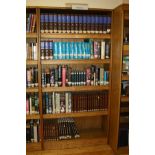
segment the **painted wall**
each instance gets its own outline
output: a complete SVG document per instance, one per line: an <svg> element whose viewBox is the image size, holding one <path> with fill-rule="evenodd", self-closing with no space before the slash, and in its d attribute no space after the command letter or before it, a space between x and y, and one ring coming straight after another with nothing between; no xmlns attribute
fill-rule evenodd
<svg viewBox="0 0 155 155"><path fill-rule="evenodd" d="M59 7L66 7L66 3L73 3L88 4L88 7L91 8L96 8L109 9L113 9L119 5L123 3L129 3L129 0L26 0L26 5L29 6L44 6Z"/></svg>

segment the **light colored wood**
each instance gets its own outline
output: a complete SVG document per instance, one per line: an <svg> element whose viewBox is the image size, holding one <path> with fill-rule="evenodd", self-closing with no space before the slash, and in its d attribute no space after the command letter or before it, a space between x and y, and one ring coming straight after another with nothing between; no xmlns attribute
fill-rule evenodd
<svg viewBox="0 0 155 155"><path fill-rule="evenodd" d="M43 60L42 59L41 64L48 65L52 64L56 65L61 64L66 64L64 65L69 64L78 64L82 65L87 64L95 64L93 65L98 64L109 64L110 62L110 60L108 59L100 60L102 59L93 59L95 60L89 59L91 60Z"/></svg>
<svg viewBox="0 0 155 155"><path fill-rule="evenodd" d="M38 88L37 87L35 88L26 88L26 93L34 92L38 92Z"/></svg>
<svg viewBox="0 0 155 155"><path fill-rule="evenodd" d="M114 155L112 150L109 145L105 145L103 144L101 145L97 145L85 147L73 148L69 149L53 150L46 150L42 151L28 152L25 154L29 155Z"/></svg>
<svg viewBox="0 0 155 155"><path fill-rule="evenodd" d="M55 118L70 117L83 117L88 116L86 117L90 116L88 117L93 116L99 116L108 115L108 114L107 110L103 110L105 111L101 111L87 112L82 112L68 113L53 114L44 114L43 116L44 120L46 117L46 119L49 118Z"/></svg>
<svg viewBox="0 0 155 155"><path fill-rule="evenodd" d="M80 138L68 140L51 141L44 141L44 146L45 150L48 149L55 149L60 150L58 149L74 148L90 146L96 145L107 144L107 136L105 134L102 130L103 129L91 129L93 130L88 129L86 130L80 131Z"/></svg>
<svg viewBox="0 0 155 155"><path fill-rule="evenodd" d="M87 91L96 91L109 90L109 86L72 86L70 87L50 87L42 88L42 92L69 92L67 91L72 92Z"/></svg>
<svg viewBox="0 0 155 155"><path fill-rule="evenodd" d="M26 118L26 120L35 119L40 119L40 115L38 114L30 114L28 115L27 113Z"/></svg>
<svg viewBox="0 0 155 155"><path fill-rule="evenodd" d="M54 34L50 33L52 34L48 33L43 33L45 34L41 34L41 38L43 39L54 38L58 38L63 39L61 38L66 39L64 38L69 39L76 38L74 39L81 38L85 38L100 39L110 39L110 35L108 34L58 34L52 33Z"/></svg>
<svg viewBox="0 0 155 155"><path fill-rule="evenodd" d="M127 96L121 96L121 102L129 102L129 97Z"/></svg>
<svg viewBox="0 0 155 155"><path fill-rule="evenodd" d="M26 60L26 65L37 65L38 63L38 61L36 60Z"/></svg>
<svg viewBox="0 0 155 155"><path fill-rule="evenodd" d="M41 150L41 143L26 143L26 151L32 150L30 151L36 151Z"/></svg>
<svg viewBox="0 0 155 155"><path fill-rule="evenodd" d="M122 80L129 80L129 75L126 75L122 74Z"/></svg>
<svg viewBox="0 0 155 155"><path fill-rule="evenodd" d="M27 31L26 36L26 38L37 38L37 33L28 33Z"/></svg>

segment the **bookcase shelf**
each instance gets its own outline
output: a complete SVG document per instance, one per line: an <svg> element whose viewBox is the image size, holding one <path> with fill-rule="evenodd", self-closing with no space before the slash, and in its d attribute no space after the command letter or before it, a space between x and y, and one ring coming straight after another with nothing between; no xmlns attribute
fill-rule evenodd
<svg viewBox="0 0 155 155"><path fill-rule="evenodd" d="M46 65L50 65L51 64L55 65L60 64L82 64L80 65L89 64L109 64L110 62L110 60L108 59L101 59L103 60L99 59L93 59L95 60L89 59L91 60L41 60L41 64Z"/></svg>
<svg viewBox="0 0 155 155"><path fill-rule="evenodd" d="M26 65L37 65L38 63L38 61L36 60L26 60Z"/></svg>
<svg viewBox="0 0 155 155"><path fill-rule="evenodd" d="M108 141L106 133L101 129L94 129L90 130L86 129L87 130L81 130L80 133L80 138L68 140L61 141L63 140L57 141L44 141L44 148L47 149L58 149L58 150L60 149L75 148L88 146L99 145L107 144L107 139Z"/></svg>
<svg viewBox="0 0 155 155"><path fill-rule="evenodd" d="M127 96L121 96L121 102L129 102L129 97Z"/></svg>
<svg viewBox="0 0 155 155"><path fill-rule="evenodd" d="M28 93L33 92L38 92L38 88L26 88L26 92Z"/></svg>
<svg viewBox="0 0 155 155"><path fill-rule="evenodd" d="M27 114L26 116L26 120L35 119L40 119L40 115L38 114Z"/></svg>
<svg viewBox="0 0 155 155"><path fill-rule="evenodd" d="M123 107L120 109L120 113L129 112L129 108L127 107Z"/></svg>
<svg viewBox="0 0 155 155"><path fill-rule="evenodd" d="M29 150L33 151L37 151L41 150L41 143L39 142L37 143L26 143L26 150L28 151Z"/></svg>
<svg viewBox="0 0 155 155"><path fill-rule="evenodd" d="M26 38L37 38L37 33L26 33Z"/></svg>
<svg viewBox="0 0 155 155"><path fill-rule="evenodd" d="M106 86L78 86L64 87L50 87L42 88L42 92L72 92L87 91L98 91L109 90L109 86L108 85Z"/></svg>
<svg viewBox="0 0 155 155"><path fill-rule="evenodd" d="M56 34L52 33L51 34L49 33L42 33L41 36L42 39L54 38L63 39L61 38L66 39L75 39L73 38L77 39L81 39L79 38L84 39L90 38L95 39L110 39L111 37L111 35L109 34L69 34L63 33L65 34L54 33Z"/></svg>
<svg viewBox="0 0 155 155"><path fill-rule="evenodd" d="M43 117L44 119L55 118L70 117L83 117L98 116L104 116L108 115L108 111L106 110L102 111L98 111L86 112L80 112L68 113L54 114L44 114Z"/></svg>
<svg viewBox="0 0 155 155"><path fill-rule="evenodd" d="M122 80L129 80L129 75L126 75L122 74Z"/></svg>

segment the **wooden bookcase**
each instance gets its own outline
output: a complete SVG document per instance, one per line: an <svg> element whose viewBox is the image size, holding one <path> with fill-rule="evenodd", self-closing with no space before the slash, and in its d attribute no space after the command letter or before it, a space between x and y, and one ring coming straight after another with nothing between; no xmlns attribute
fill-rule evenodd
<svg viewBox="0 0 155 155"><path fill-rule="evenodd" d="M121 97L121 80L127 80L130 78L127 76L122 76L122 53L128 55L129 51L123 51L123 28L124 18L127 18L124 20L128 20L127 16L124 16L124 10L128 10L128 6L124 5L112 10L89 10L95 12L106 12L112 15L112 19L111 34L61 34L40 33L40 14L45 11L55 10L57 8L43 7L27 7L25 11L31 12L35 12L37 17L36 33L26 33L26 39L36 39L37 45L38 61L29 60L25 61L27 66L38 66L38 88L27 88L25 93L34 92L38 92L39 100L39 106L40 112L36 115L26 115L26 120L35 119L40 119L40 142L36 143L26 143L26 149L29 153L29 151L45 150L52 149L59 149L72 148L86 146L91 146L104 144L106 145L110 145L115 153L118 152L118 136L120 117L120 102L128 102L129 98L125 97ZM41 40L48 39L66 39L88 39L86 38L102 40L107 39L111 41L110 59L106 59L102 60L101 59L95 60L92 59L88 60L40 60L40 44ZM41 80L41 76L42 68L47 65L56 65L59 64L65 64L73 66L76 65L76 67L81 68L86 65L107 65L110 73L109 80L109 85L101 86L83 86L61 87L56 87L42 88ZM70 113L50 114L43 114L42 101L42 92L75 92L98 91L108 90L108 110L101 111L83 112ZM76 139L57 141L45 141L43 135L43 119L49 119L60 118L62 117L73 117L79 130L80 134L80 138ZM61 10L69 10L69 8L58 8L61 12ZM121 121L126 121L125 119ZM123 109L124 111L127 109Z"/></svg>
<svg viewBox="0 0 155 155"><path fill-rule="evenodd" d="M125 4L118 7L113 10L113 17L112 32L113 30L112 37L112 58L113 56L112 63L113 64L112 71L112 78L111 101L110 106L111 104L110 111L110 118L109 143L110 145L116 154L120 154L129 153L129 147L127 146L120 147L119 144L119 130L122 126L126 125L129 129L129 96L122 96L121 93L121 85L122 81L129 81L129 74L124 74L122 73L123 69L123 57L125 56L129 56L129 44L124 44L125 33L129 33L125 31L127 30L125 29L129 29L129 4ZM123 113L127 113L127 115L123 116L121 114Z"/></svg>

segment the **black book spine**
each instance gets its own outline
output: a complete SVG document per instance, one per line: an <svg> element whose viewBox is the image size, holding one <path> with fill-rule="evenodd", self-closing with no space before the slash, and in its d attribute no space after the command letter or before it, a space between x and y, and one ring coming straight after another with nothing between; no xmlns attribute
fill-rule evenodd
<svg viewBox="0 0 155 155"><path fill-rule="evenodd" d="M40 27L41 33L44 33L45 27L44 29L45 20L45 16L46 15L42 14L40 16Z"/></svg>
<svg viewBox="0 0 155 155"><path fill-rule="evenodd" d="M58 22L57 15L58 14L54 13L54 20L53 18L54 22L53 25L54 23L54 28L53 32L55 33L59 32L57 31L58 29Z"/></svg>
<svg viewBox="0 0 155 155"><path fill-rule="evenodd" d="M62 27L62 14L59 14L57 15L58 19L58 33L61 33Z"/></svg>
<svg viewBox="0 0 155 155"><path fill-rule="evenodd" d="M58 86L62 86L62 66L60 64L58 67Z"/></svg>
<svg viewBox="0 0 155 155"><path fill-rule="evenodd" d="M49 32L52 33L53 33L54 27L54 14L52 13L50 14L49 15Z"/></svg>
<svg viewBox="0 0 155 155"><path fill-rule="evenodd" d="M55 68L55 72L54 76L55 74L54 79L55 79L54 82L55 80L55 84L56 88L58 85L58 68Z"/></svg>

